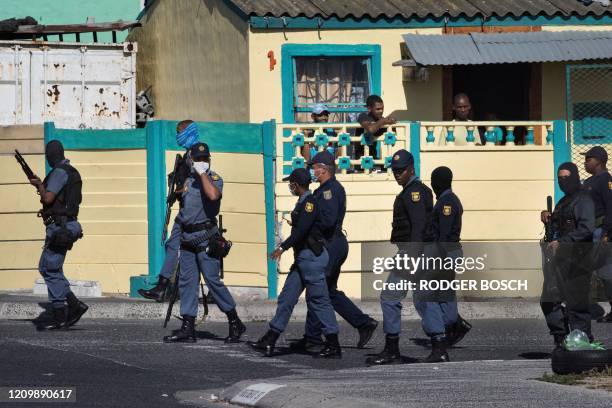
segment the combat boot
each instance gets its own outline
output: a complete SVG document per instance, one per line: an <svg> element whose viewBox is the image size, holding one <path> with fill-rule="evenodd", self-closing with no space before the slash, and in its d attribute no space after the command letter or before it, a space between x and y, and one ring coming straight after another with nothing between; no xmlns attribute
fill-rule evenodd
<svg viewBox="0 0 612 408"><path fill-rule="evenodd" d="M449 362L450 360L449 356L447 352L447 343L446 339L436 339L432 338L431 341L432 346L432 350L428 357L423 360L424 363L434 363Z"/></svg>
<svg viewBox="0 0 612 408"><path fill-rule="evenodd" d="M382 352L376 355L366 358L366 364L371 365L379 365L396 364L401 362L401 357L399 349L399 335L391 335L387 334L385 341L385 346Z"/></svg>
<svg viewBox="0 0 612 408"><path fill-rule="evenodd" d="M43 322L37 326L37 330L55 330L65 328L67 328L67 315L66 308L64 307L62 308L54 308L50 320Z"/></svg>
<svg viewBox="0 0 612 408"><path fill-rule="evenodd" d="M68 326L71 326L77 323L82 316L88 311L88 307L85 303L81 301L70 291L67 295L68 310L67 323Z"/></svg>
<svg viewBox="0 0 612 408"><path fill-rule="evenodd" d="M165 296L170 280L167 278L160 276L158 282L153 288L147 290L143 289L139 289L138 292L141 296L145 298L154 300L160 303L165 300Z"/></svg>
<svg viewBox="0 0 612 408"><path fill-rule="evenodd" d="M225 343L238 343L242 334L246 331L246 327L239 318L234 308L232 310L226 313L228 318L229 328L229 334L225 339Z"/></svg>
<svg viewBox="0 0 612 408"><path fill-rule="evenodd" d="M566 335L562 335L558 334L553 336L554 337L554 341L555 347L553 350L553 351L558 350L565 350L564 342L565 336Z"/></svg>
<svg viewBox="0 0 612 408"><path fill-rule="evenodd" d="M357 348L361 349L369 342L376 329L378 325L378 321L374 319L370 319L370 321L363 325L358 328L359 338L357 345Z"/></svg>
<svg viewBox="0 0 612 408"><path fill-rule="evenodd" d="M196 342L195 329L195 317L183 315L182 318L182 325L180 329L173 331L171 335L167 336L164 336L163 341L167 343L181 342L194 343Z"/></svg>
<svg viewBox="0 0 612 408"><path fill-rule="evenodd" d="M471 329L472 325L460 316L458 315L457 321L453 325L446 327L446 337L448 346L450 347L460 342Z"/></svg>
<svg viewBox="0 0 612 408"><path fill-rule="evenodd" d="M323 348L319 352L314 354L313 357L317 358L334 359L341 359L342 356L341 349L338 339L338 333L334 334L330 334L325 336L326 340Z"/></svg>
<svg viewBox="0 0 612 408"><path fill-rule="evenodd" d="M268 330L257 342L252 342L248 344L253 348L258 351L263 351L266 357L272 357L273 353L276 342L279 337L279 333L272 330Z"/></svg>
<svg viewBox="0 0 612 408"><path fill-rule="evenodd" d="M305 336L300 339L296 341L290 342L289 348L292 352L305 353L309 353L313 351L313 349L320 347L324 343L319 339L318 343L315 339Z"/></svg>

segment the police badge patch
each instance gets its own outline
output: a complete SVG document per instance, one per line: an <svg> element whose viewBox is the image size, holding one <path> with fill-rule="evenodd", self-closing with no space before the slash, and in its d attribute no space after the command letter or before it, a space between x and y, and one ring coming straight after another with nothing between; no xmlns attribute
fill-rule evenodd
<svg viewBox="0 0 612 408"><path fill-rule="evenodd" d="M443 205L443 215L446 216L450 216L452 212L452 207L450 206L445 205L444 207Z"/></svg>
<svg viewBox="0 0 612 408"><path fill-rule="evenodd" d="M331 190L327 190L323 192L323 198L326 200L330 200L332 198L332 194Z"/></svg>
<svg viewBox="0 0 612 408"><path fill-rule="evenodd" d="M309 213L311 213L314 209L314 204L310 202L307 202L305 206L305 211Z"/></svg>
<svg viewBox="0 0 612 408"><path fill-rule="evenodd" d="M419 202L420 200L420 192L412 192L411 194L411 198L413 202Z"/></svg>
<svg viewBox="0 0 612 408"><path fill-rule="evenodd" d="M608 182L608 186L610 190L611 189L612 191L612 182Z"/></svg>
<svg viewBox="0 0 612 408"><path fill-rule="evenodd" d="M211 177L213 181L217 181L221 178L216 174L213 174Z"/></svg>

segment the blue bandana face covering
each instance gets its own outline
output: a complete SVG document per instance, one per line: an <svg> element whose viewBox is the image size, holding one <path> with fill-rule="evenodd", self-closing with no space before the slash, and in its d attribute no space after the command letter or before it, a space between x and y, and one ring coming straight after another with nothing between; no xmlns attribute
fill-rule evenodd
<svg viewBox="0 0 612 408"><path fill-rule="evenodd" d="M194 144L198 142L199 137L198 132L197 125L196 123L192 123L187 126L184 130L176 135L176 140L178 145L186 149L191 148Z"/></svg>

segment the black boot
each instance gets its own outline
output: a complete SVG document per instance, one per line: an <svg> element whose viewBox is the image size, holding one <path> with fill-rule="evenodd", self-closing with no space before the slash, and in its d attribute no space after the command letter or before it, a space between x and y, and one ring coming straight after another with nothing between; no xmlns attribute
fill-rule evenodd
<svg viewBox="0 0 612 408"><path fill-rule="evenodd" d="M431 341L432 346L432 350L428 357L423 360L424 363L433 363L448 362L450 361L449 356L447 352L447 341L445 338L441 339L436 339L432 338Z"/></svg>
<svg viewBox="0 0 612 408"><path fill-rule="evenodd" d="M565 350L564 342L565 336L566 335L556 334L558 335L553 335L555 347L553 351L558 350Z"/></svg>
<svg viewBox="0 0 612 408"><path fill-rule="evenodd" d="M321 347L324 343L319 339L318 343L315 339L304 336L300 339L296 341L290 342L289 347L292 352L303 353L309 353L313 351L313 349Z"/></svg>
<svg viewBox="0 0 612 408"><path fill-rule="evenodd" d="M377 327L379 322L372 318L369 322L363 325L358 328L359 335L359 339L357 344L357 348L362 348L369 342Z"/></svg>
<svg viewBox="0 0 612 408"><path fill-rule="evenodd" d="M260 338L257 342L253 342L249 343L252 348L259 351L263 351L266 357L272 357L273 353L276 342L279 337L279 333L272 330L268 330L264 336Z"/></svg>
<svg viewBox="0 0 612 408"><path fill-rule="evenodd" d="M225 339L225 343L238 343L242 334L246 331L246 327L239 318L234 308L232 310L226 313L228 318L229 328L229 334Z"/></svg>
<svg viewBox="0 0 612 408"><path fill-rule="evenodd" d="M401 356L399 350L399 335L391 335L387 334L385 341L385 346L382 352L376 355L366 358L366 364L371 365L381 365L396 364L401 362Z"/></svg>
<svg viewBox="0 0 612 408"><path fill-rule="evenodd" d="M139 289L138 292L141 296L145 298L154 300L160 303L164 301L167 288L169 284L170 280L159 275L159 280L155 287L147 290Z"/></svg>
<svg viewBox="0 0 612 408"><path fill-rule="evenodd" d="M81 301L71 292L67 293L68 312L67 325L70 326L76 324L83 315L85 313L88 311L88 307L85 303Z"/></svg>
<svg viewBox="0 0 612 408"><path fill-rule="evenodd" d="M196 343L195 330L195 317L183 315L182 318L182 325L180 329L173 331L171 335L163 337L163 341L166 343L183 342L192 343Z"/></svg>
<svg viewBox="0 0 612 408"><path fill-rule="evenodd" d="M55 330L65 328L67 328L67 312L65 307L61 308L53 308L51 319L47 321L43 322L37 326L38 330Z"/></svg>
<svg viewBox="0 0 612 408"><path fill-rule="evenodd" d="M446 328L446 336L448 348L460 342L471 329L472 325L460 316L459 315L457 321L452 325Z"/></svg>
<svg viewBox="0 0 612 408"><path fill-rule="evenodd" d="M316 358L335 359L341 359L342 356L341 349L338 339L338 334L330 334L325 336L326 340L323 348L317 353L312 356Z"/></svg>

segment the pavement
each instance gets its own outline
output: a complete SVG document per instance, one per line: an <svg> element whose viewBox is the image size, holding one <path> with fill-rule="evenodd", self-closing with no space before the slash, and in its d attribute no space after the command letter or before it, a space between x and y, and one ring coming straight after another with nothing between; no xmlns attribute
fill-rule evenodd
<svg viewBox="0 0 612 408"><path fill-rule="evenodd" d="M57 406L96 407L126 407L237 406L226 402L239 396L251 400L261 397L254 405L261 407L374 407L378 406L463 407L609 407L612 394L575 387L539 382L537 378L550 371L551 341L542 318L474 319L472 330L458 346L450 350L452 363L427 365L411 364L383 367L365 367L365 357L382 349L384 337L380 326L366 349L356 349L357 332L345 323L341 323L340 340L343 346L343 358L339 360L319 360L307 355L289 353L287 342L302 335L303 321L293 321L279 341L279 350L273 357L267 358L250 349L245 342L259 338L268 328L265 322L250 321L241 344L225 344L222 340L227 333L227 323L208 321L198 326L198 341L194 344L164 344L160 339L181 323L174 318L167 329L162 329L162 318L117 319L93 318L88 314L72 329L53 332L37 332L30 318L0 318L0 387L76 387L76 403ZM400 347L404 356L422 358L428 354L427 343L417 320L404 320ZM594 334L606 344L612 345L612 324L594 324ZM46 404L19 402L18 407L50 406Z"/></svg>
<svg viewBox="0 0 612 408"><path fill-rule="evenodd" d="M87 315L91 318L133 319L155 319L164 318L167 310L167 303L157 303L144 299L134 299L124 296L106 296L93 298L82 298L90 307ZM517 318L527 318L540 319L542 314L539 304L535 299L509 300L460 302L461 315L468 319L475 319L488 318L494 319ZM46 306L48 297L24 292L0 292L0 318L15 319L26 319L38 315ZM255 299L251 296L235 296L238 314L244 321L268 321L273 317L276 307L276 301L260 299ZM363 311L380 320L382 316L379 302L365 301L354 301ZM298 322L306 319L306 307L305 302L301 301L297 304L291 319ZM404 319L419 319L410 300L406 300L402 313ZM226 316L215 307L210 307L210 314L208 318L211 321L225 322ZM203 314L203 308L200 304L200 315ZM178 310L178 301L175 309Z"/></svg>

